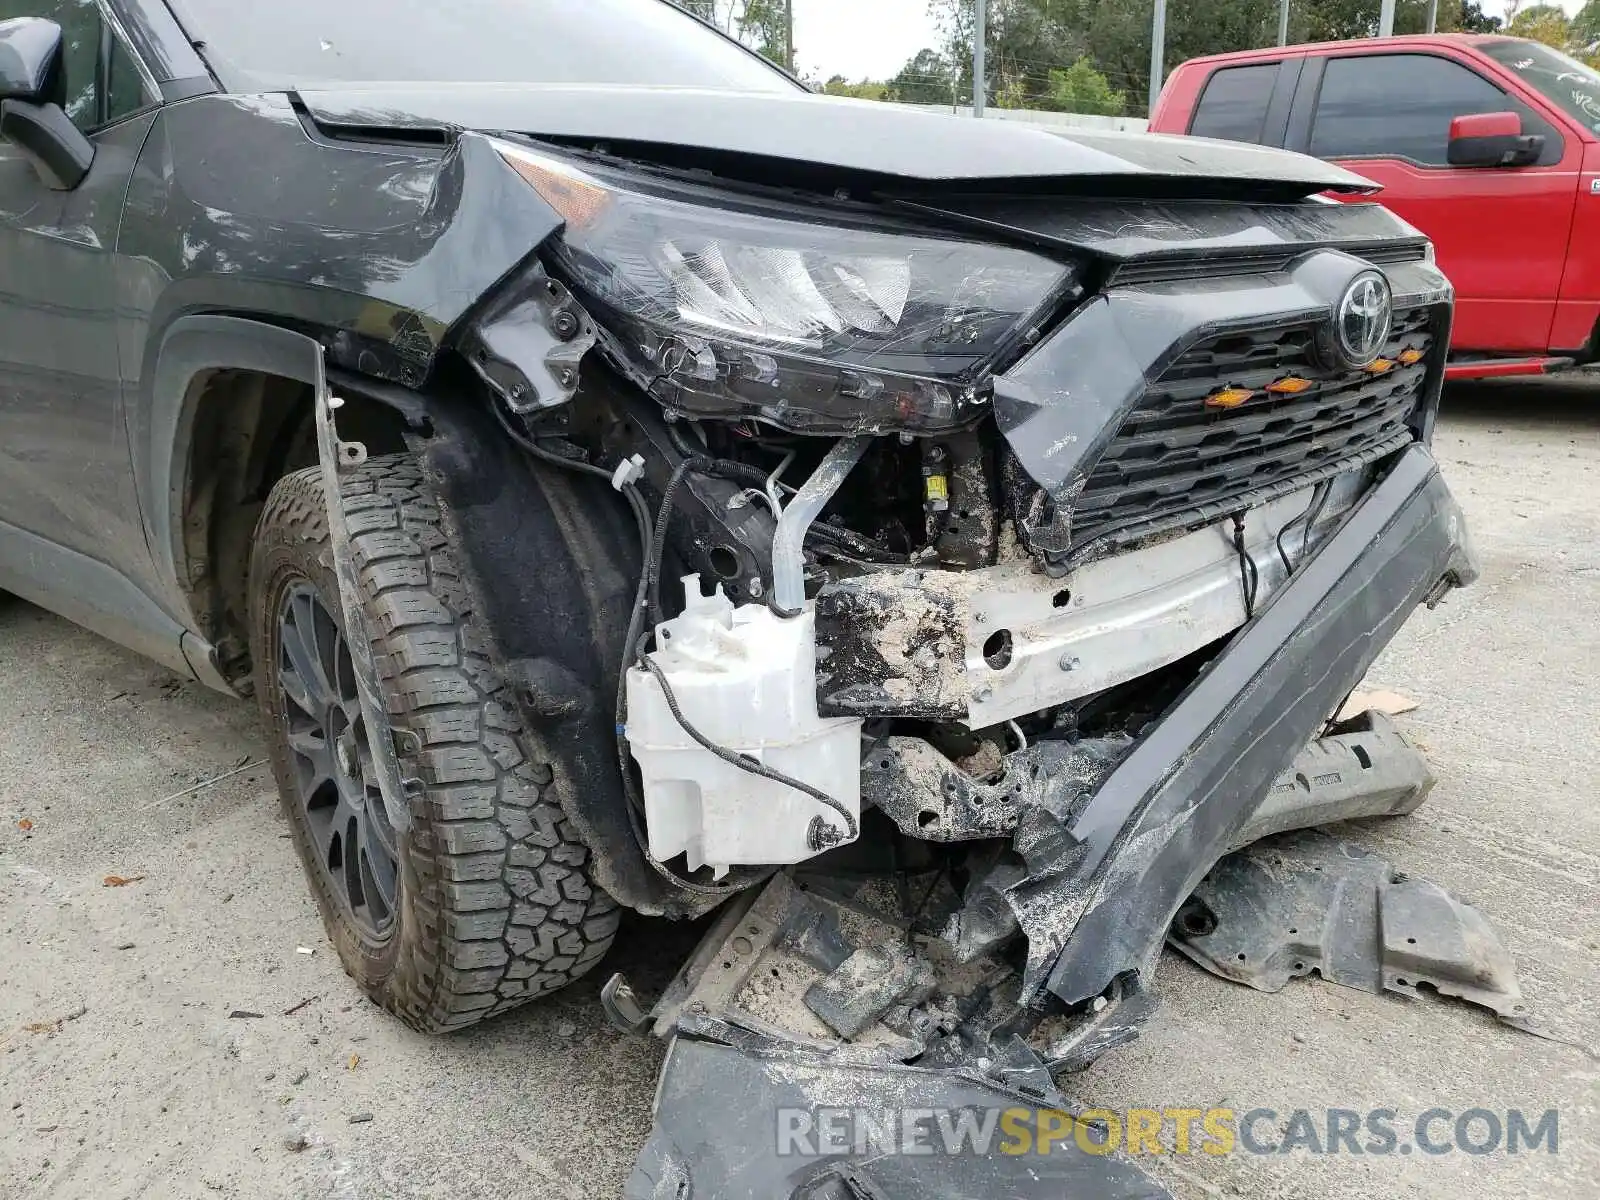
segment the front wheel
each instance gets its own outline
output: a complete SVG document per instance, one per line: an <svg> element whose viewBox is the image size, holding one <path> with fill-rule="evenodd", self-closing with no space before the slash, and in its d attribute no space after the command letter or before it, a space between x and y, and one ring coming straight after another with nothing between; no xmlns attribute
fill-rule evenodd
<svg viewBox="0 0 1600 1200"><path fill-rule="evenodd" d="M588 852L547 790L553 775L536 755L505 685L495 676L440 519L413 459L400 454L371 460L344 477L344 502L386 718L383 729L369 729L361 711L340 603L319 469L289 474L275 486L257 526L250 573L250 617L257 695L279 791L312 891L344 967L374 1000L423 1032L457 1029L563 987L599 963L620 920L617 905L588 879ZM388 821L372 765L373 738L393 738L405 777L422 781L422 791L409 797L411 828L398 832Z"/></svg>

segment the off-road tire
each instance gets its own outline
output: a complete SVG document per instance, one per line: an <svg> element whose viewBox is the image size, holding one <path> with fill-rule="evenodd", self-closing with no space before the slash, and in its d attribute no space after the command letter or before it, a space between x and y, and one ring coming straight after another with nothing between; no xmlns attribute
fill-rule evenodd
<svg viewBox="0 0 1600 1200"><path fill-rule="evenodd" d="M345 505L361 590L361 603L390 726L399 752L402 777L420 780L424 788L410 799L411 829L398 835L399 901L391 931L380 943L356 926L317 861L303 808L293 792L286 716L278 698L278 603L288 588L309 581L330 614L341 613L320 471L312 468L285 477L273 489L256 528L250 571L250 619L257 697L284 806L318 907L344 967L373 1000L421 1032L456 1030L550 993L579 978L601 961L621 917L617 904L588 879L588 853L548 790L553 778L493 666L435 504L424 489L419 467L407 454L373 459L345 476Z"/></svg>

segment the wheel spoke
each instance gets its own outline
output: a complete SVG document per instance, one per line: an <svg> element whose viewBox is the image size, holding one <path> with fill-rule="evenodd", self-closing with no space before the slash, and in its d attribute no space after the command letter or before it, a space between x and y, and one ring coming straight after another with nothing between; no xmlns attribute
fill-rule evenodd
<svg viewBox="0 0 1600 1200"><path fill-rule="evenodd" d="M319 708L312 696L306 682L293 666L289 656L285 653L286 664L280 666L279 681L287 699L304 715L317 720L320 716Z"/></svg>
<svg viewBox="0 0 1600 1200"><path fill-rule="evenodd" d="M319 727L291 729L288 734L288 746L298 759L298 765L306 782L303 793L309 797L325 782L332 782L336 774L332 751L324 731Z"/></svg>
<svg viewBox="0 0 1600 1200"><path fill-rule="evenodd" d="M370 908L369 916L378 926L386 921L394 911L397 903L397 875L394 862L386 856L381 849L375 851L369 846L363 845L359 857L363 894Z"/></svg>
<svg viewBox="0 0 1600 1200"><path fill-rule="evenodd" d="M364 808L372 842L381 853L392 861L398 858L397 839L388 815L381 789L376 783L366 784Z"/></svg>
<svg viewBox="0 0 1600 1200"><path fill-rule="evenodd" d="M303 706L310 716L320 717L327 704L335 700L336 696L318 646L318 616L321 606L308 591L293 594L282 628L283 649L308 703Z"/></svg>
<svg viewBox="0 0 1600 1200"><path fill-rule="evenodd" d="M352 815L348 805L333 782L329 780L308 797L305 808L308 827L321 864L337 876L337 869L343 858L343 835Z"/></svg>
<svg viewBox="0 0 1600 1200"><path fill-rule="evenodd" d="M340 653L345 653L340 632L332 616L320 602L312 607L310 627L313 635L312 648L315 654L326 696L329 701L342 704L344 699L338 684L340 672Z"/></svg>
<svg viewBox="0 0 1600 1200"><path fill-rule="evenodd" d="M337 651L333 679L336 695L349 720L353 723L360 712L360 691L354 661L347 638L341 629L338 634Z"/></svg>

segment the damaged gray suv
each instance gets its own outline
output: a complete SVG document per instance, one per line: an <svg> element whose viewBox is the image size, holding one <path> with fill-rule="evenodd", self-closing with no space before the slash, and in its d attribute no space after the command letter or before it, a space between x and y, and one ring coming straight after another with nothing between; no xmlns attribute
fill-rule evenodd
<svg viewBox="0 0 1600 1200"><path fill-rule="evenodd" d="M393 0L0 0L0 584L259 709L294 840L343 965L372 998L419 1030L455 1030L567 985L601 963L624 909L660 918L719 917L652 1012L617 975L602 996L618 1023L674 1037L659 1126L634 1185L650 1196L1060 1195L1051 1163L925 1163L774 1159L758 1117L819 1072L902 1081L930 1102L1052 1096L1050 1076L1128 1038L1152 1009L1151 972L1176 916L1222 855L1271 832L1414 807L1426 785L1392 786L1403 744L1377 721L1330 722L1408 614L1475 577L1462 522L1430 453L1453 302L1424 237L1367 198L1369 183L1330 164L1258 147L982 123L817 96L692 16L657 0L491 0L396 7ZM1134 1178L1097 1163L1102 1194L1152 1194Z"/></svg>

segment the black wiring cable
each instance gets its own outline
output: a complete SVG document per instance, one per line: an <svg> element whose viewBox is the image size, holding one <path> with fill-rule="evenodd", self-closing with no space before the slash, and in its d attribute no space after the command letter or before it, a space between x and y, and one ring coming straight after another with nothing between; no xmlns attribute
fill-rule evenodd
<svg viewBox="0 0 1600 1200"><path fill-rule="evenodd" d="M611 481L614 473L605 469L583 461L562 456L543 449L524 431L520 431L513 426L507 414L499 404L491 402L490 407L505 433L523 451L536 459L564 468L588 474Z"/></svg>
<svg viewBox="0 0 1600 1200"><path fill-rule="evenodd" d="M648 545L645 567L649 613L653 625L660 625L664 619L660 590L660 574L669 523L678 490L691 469L705 472L707 467L714 465L714 460L697 454L683 459L674 470L664 491L658 511L652 538Z"/></svg>
<svg viewBox="0 0 1600 1200"><path fill-rule="evenodd" d="M666 425L666 431L675 448L682 454L687 456L704 454L706 449L705 445L697 444L683 429L684 421L668 421Z"/></svg>
<svg viewBox="0 0 1600 1200"><path fill-rule="evenodd" d="M1303 562L1308 550L1309 539L1316 524L1320 519L1332 490L1333 480L1328 480L1324 485L1324 489L1319 497L1315 498L1313 509L1307 520L1302 534L1301 557Z"/></svg>
<svg viewBox="0 0 1600 1200"><path fill-rule="evenodd" d="M847 561L860 562L872 565L903 565L912 561L910 555L895 553L850 530L839 529L819 521L813 524L807 531L807 539L822 543L825 551Z"/></svg>
<svg viewBox="0 0 1600 1200"><path fill-rule="evenodd" d="M1305 510L1280 528L1275 540L1278 553L1287 574L1292 574L1295 568L1284 546L1284 538L1293 529L1299 526L1319 510L1320 503L1332 486L1332 480L1325 480L1314 488ZM1306 546L1302 541L1302 561ZM1307 524L1308 531L1314 521Z"/></svg>
<svg viewBox="0 0 1600 1200"><path fill-rule="evenodd" d="M1234 545L1238 555L1247 616L1247 620L1252 619L1255 612L1255 605L1259 592L1260 577L1258 569L1246 546L1245 537L1245 514L1241 512L1232 515Z"/></svg>

